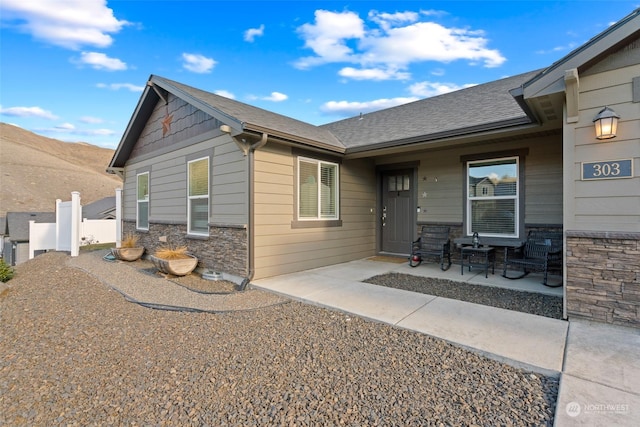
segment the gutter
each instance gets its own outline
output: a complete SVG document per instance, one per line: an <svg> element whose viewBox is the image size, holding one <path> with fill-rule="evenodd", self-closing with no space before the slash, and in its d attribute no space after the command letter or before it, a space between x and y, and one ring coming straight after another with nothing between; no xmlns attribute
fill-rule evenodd
<svg viewBox="0 0 640 427"><path fill-rule="evenodd" d="M349 155L366 152L372 152L376 150L409 146L420 143L431 143L446 139L455 138L459 138L484 132L501 131L505 129L521 126L526 126L537 125L537 123L531 121L530 116L523 116L498 122L488 123L465 128L445 131L427 135L421 135L404 139L372 144L363 145L347 148L345 155Z"/></svg>
<svg viewBox="0 0 640 427"><path fill-rule="evenodd" d="M247 233L247 268L246 266L247 275L240 285L240 290L244 290L254 277L255 273L255 258L254 241L255 237L254 222L254 212L255 190L254 181L255 169L254 167L255 151L266 145L269 135L265 132L262 133L261 139L254 143L250 143L231 134L231 129L227 126L223 125L220 130L229 134L234 141L242 150L248 161L248 180L247 185L248 203L247 210L248 216Z"/></svg>

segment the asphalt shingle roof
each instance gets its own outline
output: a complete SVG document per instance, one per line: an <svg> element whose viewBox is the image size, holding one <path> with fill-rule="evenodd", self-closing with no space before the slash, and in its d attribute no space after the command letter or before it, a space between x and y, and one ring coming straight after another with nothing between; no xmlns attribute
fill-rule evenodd
<svg viewBox="0 0 640 427"><path fill-rule="evenodd" d="M56 219L56 215L55 212L7 212L6 219L7 231L11 241L18 242L24 242L29 241L29 221L34 221L37 223L55 223Z"/></svg>
<svg viewBox="0 0 640 427"><path fill-rule="evenodd" d="M86 205L82 206L82 218L91 219L104 219L106 215L113 214L115 217L116 201L115 196L109 196Z"/></svg>
<svg viewBox="0 0 640 427"><path fill-rule="evenodd" d="M164 82L197 99L226 116L230 116L240 122L246 127L257 126L291 136L294 140L301 138L306 140L315 141L338 148L345 148L328 129L323 128L263 109L228 98L195 88L158 76L153 76L152 80Z"/></svg>
<svg viewBox="0 0 640 427"><path fill-rule="evenodd" d="M428 136L433 136L459 133L467 129L516 119L529 120L524 112L509 91L519 87L540 72L533 71L527 73L483 84L387 109L365 114L361 117L356 117L327 124L320 127L330 131L344 143L347 148L361 147Z"/></svg>

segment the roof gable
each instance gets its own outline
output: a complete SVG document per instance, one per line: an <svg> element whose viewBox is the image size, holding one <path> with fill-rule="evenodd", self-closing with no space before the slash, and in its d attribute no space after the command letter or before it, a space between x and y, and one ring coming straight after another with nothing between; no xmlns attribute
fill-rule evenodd
<svg viewBox="0 0 640 427"><path fill-rule="evenodd" d="M89 204L82 206L82 218L91 219L110 219L116 216L114 214L116 207L116 200L115 196L109 196L93 202Z"/></svg>
<svg viewBox="0 0 640 427"><path fill-rule="evenodd" d="M167 102L168 92L232 128L232 134L236 135L247 132L268 134L270 137L274 137L339 152L344 152L344 147L332 133L325 129L285 116L256 107L161 77L152 75L149 79L134 112L112 159L109 168L123 167L130 155L136 142L159 101Z"/></svg>
<svg viewBox="0 0 640 427"><path fill-rule="evenodd" d="M527 99L564 92L565 88L564 76L566 70L577 69L581 71L589 67L617 49L628 43L640 34L640 9L633 10L633 12L567 55L550 66L537 76L524 84L524 98Z"/></svg>

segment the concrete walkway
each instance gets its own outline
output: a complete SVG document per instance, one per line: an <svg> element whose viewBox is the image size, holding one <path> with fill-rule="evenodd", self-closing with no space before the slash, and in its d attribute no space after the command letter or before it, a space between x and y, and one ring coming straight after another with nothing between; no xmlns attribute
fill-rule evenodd
<svg viewBox="0 0 640 427"><path fill-rule="evenodd" d="M304 302L343 311L440 338L512 365L551 375L561 375L555 425L560 426L586 425L591 426L640 426L640 330L579 320L565 321L363 283L362 281L375 275L395 272L499 286L562 295L562 288L547 288L538 284L541 278L533 276L514 281L472 272L461 273L458 265L443 273L437 266L427 265L411 268L405 263L401 264L368 260L360 260L333 266L253 281L251 286L274 292Z"/></svg>

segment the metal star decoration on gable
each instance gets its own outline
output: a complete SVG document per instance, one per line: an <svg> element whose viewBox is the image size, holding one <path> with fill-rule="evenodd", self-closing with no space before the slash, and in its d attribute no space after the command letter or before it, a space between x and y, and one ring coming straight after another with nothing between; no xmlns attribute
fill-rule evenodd
<svg viewBox="0 0 640 427"><path fill-rule="evenodd" d="M162 128L163 136L170 132L172 119L173 116L168 114L168 111L165 117L162 121Z"/></svg>

